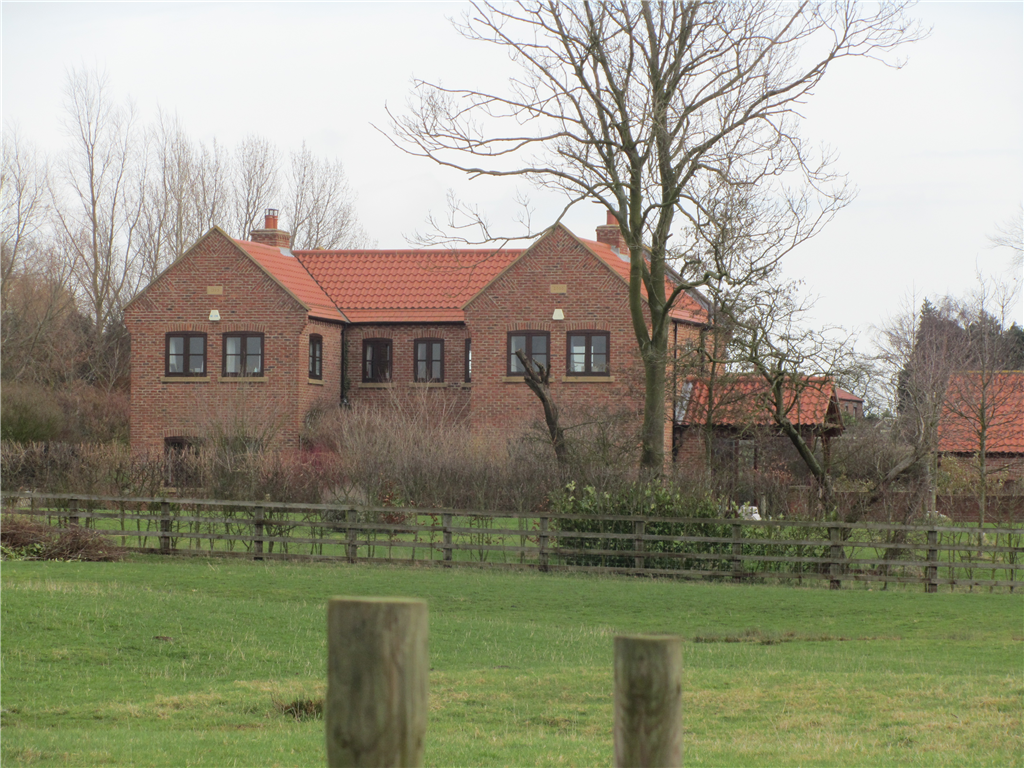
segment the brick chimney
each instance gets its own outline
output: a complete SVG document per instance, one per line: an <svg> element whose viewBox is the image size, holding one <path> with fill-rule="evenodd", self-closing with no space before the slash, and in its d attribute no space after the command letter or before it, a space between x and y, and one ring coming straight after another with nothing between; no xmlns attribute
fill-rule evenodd
<svg viewBox="0 0 1024 768"><path fill-rule="evenodd" d="M612 212L608 211L606 215L606 225L596 227L596 240L617 249L622 254L624 255L629 251L620 232L618 221L616 217Z"/></svg>
<svg viewBox="0 0 1024 768"><path fill-rule="evenodd" d="M291 240L291 234L278 229L278 209L266 209L264 229L258 230L253 230L250 235L250 241L270 246L281 248L290 248Z"/></svg>

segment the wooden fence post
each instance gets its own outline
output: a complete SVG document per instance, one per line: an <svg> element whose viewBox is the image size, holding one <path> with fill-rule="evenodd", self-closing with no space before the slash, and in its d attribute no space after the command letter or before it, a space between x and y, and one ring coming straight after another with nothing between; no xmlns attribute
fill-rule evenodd
<svg viewBox="0 0 1024 768"><path fill-rule="evenodd" d="M682 767L682 674L681 638L669 636L621 636L614 639L614 719L613 730L615 765L619 768L643 768L647 766Z"/></svg>
<svg viewBox="0 0 1024 768"><path fill-rule="evenodd" d="M78 514L79 508L79 500L76 496L69 499L69 514L68 521L69 525L79 525L79 520Z"/></svg>
<svg viewBox="0 0 1024 768"><path fill-rule="evenodd" d="M539 550L539 560L538 567L540 571L547 572L549 568L548 544L549 538L548 534L549 526L549 518L543 515L540 519Z"/></svg>
<svg viewBox="0 0 1024 768"><path fill-rule="evenodd" d="M634 520L634 568L639 569L644 569L646 559L643 555L644 547L643 537L645 532L645 519Z"/></svg>
<svg viewBox="0 0 1024 768"><path fill-rule="evenodd" d="M346 522L350 524L346 528L347 550L347 555L349 563L355 563L357 558L358 548L356 540L357 530L351 527L351 523L355 522L356 510L350 509L346 511Z"/></svg>
<svg viewBox="0 0 1024 768"><path fill-rule="evenodd" d="M428 653L428 610L426 601L411 599L334 598L329 601L327 621L328 639L327 693L324 713L328 766L423 766L427 724L429 660Z"/></svg>
<svg viewBox="0 0 1024 768"><path fill-rule="evenodd" d="M161 513L159 543L159 550L161 554L170 554L171 549L170 544L171 521L170 516L170 505L168 501L161 501Z"/></svg>
<svg viewBox="0 0 1024 768"><path fill-rule="evenodd" d="M927 533L927 540L929 548L927 554L927 559L929 564L926 570L926 577L927 581L925 587L926 593L937 593L938 589L937 576L938 571L937 566L938 555L937 544L937 531L930 529Z"/></svg>
<svg viewBox="0 0 1024 768"><path fill-rule="evenodd" d="M261 505L254 509L254 540L253 544L254 560L262 561L263 557L264 541L263 542L264 530L264 509Z"/></svg>
<svg viewBox="0 0 1024 768"><path fill-rule="evenodd" d="M449 513L442 513L443 539L443 559L446 563L452 561L452 515Z"/></svg>
<svg viewBox="0 0 1024 768"><path fill-rule="evenodd" d="M842 548L840 541L840 528L835 526L830 526L828 530L831 544L830 555L832 561L829 566L831 579L830 580L830 589L841 589L841 581L840 577Z"/></svg>
<svg viewBox="0 0 1024 768"><path fill-rule="evenodd" d="M732 523L732 536L733 540L731 552L733 556L732 562L733 576L734 581L741 581L743 573L742 548L742 525L738 523Z"/></svg>

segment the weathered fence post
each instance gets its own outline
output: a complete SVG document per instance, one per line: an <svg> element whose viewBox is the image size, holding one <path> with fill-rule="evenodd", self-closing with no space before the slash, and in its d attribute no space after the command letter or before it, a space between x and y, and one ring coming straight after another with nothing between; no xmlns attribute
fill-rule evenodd
<svg viewBox="0 0 1024 768"><path fill-rule="evenodd" d="M350 509L346 511L346 522L349 524L346 529L347 549L347 555L349 563L355 563L357 558L358 550L356 538L357 530L351 526L356 517L356 510Z"/></svg>
<svg viewBox="0 0 1024 768"><path fill-rule="evenodd" d="M69 499L69 514L68 521L69 525L79 525L79 520L78 514L79 508L79 500L76 496Z"/></svg>
<svg viewBox="0 0 1024 768"><path fill-rule="evenodd" d="M927 582L925 586L926 593L936 593L938 590L937 575L938 571L937 564L938 557L937 540L937 531L930 529L927 533L927 541L928 545L927 558L929 564L926 570L926 576Z"/></svg>
<svg viewBox="0 0 1024 768"><path fill-rule="evenodd" d="M161 501L161 512L159 542L159 550L161 554L170 554L171 549L170 542L171 523L170 514L170 505L168 501Z"/></svg>
<svg viewBox="0 0 1024 768"><path fill-rule="evenodd" d="M452 515L449 513L442 513L443 539L443 560L449 563L452 559Z"/></svg>
<svg viewBox="0 0 1024 768"><path fill-rule="evenodd" d="M644 768L648 766L666 766L677 767L682 765L682 663L680 638L669 636L621 636L614 639L614 713L613 730L615 765L619 768Z"/></svg>
<svg viewBox="0 0 1024 768"><path fill-rule="evenodd" d="M263 539L264 533L264 509L261 505L254 509L254 540L253 544L254 560L262 561L264 543Z"/></svg>
<svg viewBox="0 0 1024 768"><path fill-rule="evenodd" d="M733 542L731 546L732 555L733 555L732 561L733 577L734 581L741 581L743 573L742 548L742 525L738 523L732 523L732 534Z"/></svg>
<svg viewBox="0 0 1024 768"><path fill-rule="evenodd" d="M549 540L548 532L549 528L549 517L541 516L540 521L539 548L539 560L538 567L540 571L547 572L549 567L548 542Z"/></svg>
<svg viewBox="0 0 1024 768"><path fill-rule="evenodd" d="M644 546L643 538L645 531L645 519L634 520L634 569L642 569L645 567Z"/></svg>
<svg viewBox="0 0 1024 768"><path fill-rule="evenodd" d="M840 541L840 528L835 526L830 526L828 530L831 544L830 557L832 561L829 566L831 579L830 582L830 589L841 589L841 578L840 580L842 547Z"/></svg>
<svg viewBox="0 0 1024 768"><path fill-rule="evenodd" d="M412 599L334 598L329 601L327 618L328 640L327 693L324 712L328 766L423 766L427 724L429 660L428 653L428 611L426 601Z"/></svg>

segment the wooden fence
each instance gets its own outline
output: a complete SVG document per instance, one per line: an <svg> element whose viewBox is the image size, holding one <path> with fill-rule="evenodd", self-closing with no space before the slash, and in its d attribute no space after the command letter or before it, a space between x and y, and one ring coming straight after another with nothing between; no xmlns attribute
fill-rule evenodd
<svg viewBox="0 0 1024 768"><path fill-rule="evenodd" d="M340 560L350 562L378 561L595 572L743 581L775 580L798 581L826 580L836 589L845 581L922 584L929 593L942 586L1023 587L1019 571L1024 571L1024 523L995 526L910 526L885 523L649 517L498 512L216 500L114 497L3 492L3 511L36 516L60 527L77 524L103 531L121 546L133 551L182 555L195 554L262 559Z"/></svg>

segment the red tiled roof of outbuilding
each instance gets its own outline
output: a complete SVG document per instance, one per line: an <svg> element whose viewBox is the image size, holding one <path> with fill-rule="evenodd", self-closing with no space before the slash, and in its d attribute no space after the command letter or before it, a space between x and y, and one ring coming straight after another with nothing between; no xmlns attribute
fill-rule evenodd
<svg viewBox="0 0 1024 768"><path fill-rule="evenodd" d="M768 402L769 390L765 380L745 375L734 378L724 378L716 383L712 413L714 425L733 427L761 426L774 424ZM825 425L836 387L827 377L801 377L801 385L797 388L791 383L783 388L783 396L788 407L787 416L795 426L820 427ZM683 385L689 387L689 396L680 423L686 425L699 425L705 423L709 400L709 387L705 381L691 379ZM830 426L840 427L841 422Z"/></svg>
<svg viewBox="0 0 1024 768"><path fill-rule="evenodd" d="M986 437L986 454L1003 453L1024 454L1024 371L1002 371L985 374L977 371L955 373L950 379L942 415L939 424L939 451L945 453L976 453L980 446L979 426L982 414L981 402L985 402Z"/></svg>
<svg viewBox="0 0 1024 768"><path fill-rule="evenodd" d="M309 315L316 318L340 321L347 320L335 304L301 263L293 256L286 255L281 248L242 240L234 241L273 278L307 308Z"/></svg>
<svg viewBox="0 0 1024 768"><path fill-rule="evenodd" d="M463 304L522 253L521 249L480 249L476 250L327 250L296 251L296 256L352 322L460 322L464 321Z"/></svg>

